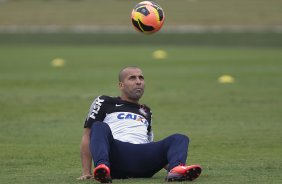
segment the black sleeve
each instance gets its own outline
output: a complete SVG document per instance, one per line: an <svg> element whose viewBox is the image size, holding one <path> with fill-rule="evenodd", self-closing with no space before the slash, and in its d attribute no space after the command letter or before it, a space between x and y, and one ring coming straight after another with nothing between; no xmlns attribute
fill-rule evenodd
<svg viewBox="0 0 282 184"><path fill-rule="evenodd" d="M152 131L152 112L150 108L151 107L146 106L148 105L143 104L143 108L145 109L147 115L146 119L147 119L149 124L147 129L148 131L148 133Z"/></svg>
<svg viewBox="0 0 282 184"><path fill-rule="evenodd" d="M104 120L105 116L106 115L104 105L105 107L105 96L98 96L93 102L90 107L89 112L87 116L84 124L84 128L91 128L91 127L93 123L98 121L101 122Z"/></svg>

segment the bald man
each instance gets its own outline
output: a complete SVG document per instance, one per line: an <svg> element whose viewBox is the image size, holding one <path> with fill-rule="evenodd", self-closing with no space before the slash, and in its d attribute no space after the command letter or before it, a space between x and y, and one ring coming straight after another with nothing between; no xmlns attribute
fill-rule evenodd
<svg viewBox="0 0 282 184"><path fill-rule="evenodd" d="M112 97L104 95L97 97L91 105L86 119L84 125L84 130L80 147L82 166L82 175L77 179L81 180L93 178L102 183L112 183L112 179L141 178L150 178L164 167L169 172L164 180L168 182L177 181L191 181L197 178L201 173L202 169L200 165L193 165L187 166L186 162L188 151L189 138L185 135L178 134L174 134L160 141L153 142L152 119L152 113L149 107L139 102L144 92L145 86L144 76L142 70L138 67L129 66L122 69L119 73L119 89L121 93L119 97ZM95 169L92 174L91 168L93 159Z"/></svg>

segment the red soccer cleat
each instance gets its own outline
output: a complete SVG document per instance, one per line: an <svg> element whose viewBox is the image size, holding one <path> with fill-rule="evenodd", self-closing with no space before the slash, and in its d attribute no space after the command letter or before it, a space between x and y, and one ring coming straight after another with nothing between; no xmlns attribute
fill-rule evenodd
<svg viewBox="0 0 282 184"><path fill-rule="evenodd" d="M104 164L101 164L99 165L95 168L93 172L94 176L94 178L98 181L102 183L112 183L112 180L110 175L110 171L109 167Z"/></svg>
<svg viewBox="0 0 282 184"><path fill-rule="evenodd" d="M200 165L195 165L187 166L183 165L183 166L180 165L175 167L169 171L167 176L165 180L168 182L179 181L192 181L199 177L199 176L201 173L202 169Z"/></svg>

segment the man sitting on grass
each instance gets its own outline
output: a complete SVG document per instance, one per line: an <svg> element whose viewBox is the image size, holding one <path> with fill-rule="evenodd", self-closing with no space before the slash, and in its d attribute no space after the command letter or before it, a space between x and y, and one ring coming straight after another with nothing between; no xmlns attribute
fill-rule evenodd
<svg viewBox="0 0 282 184"><path fill-rule="evenodd" d="M199 177L202 169L199 165L185 165L187 157L189 140L187 136L179 134L174 134L160 141L153 142L153 133L151 125L152 119L152 114L149 107L138 102L143 95L145 84L144 77L140 68L136 67L124 67L119 74L119 88L122 94L118 97L100 96L95 99L91 106L84 125L84 132L82 137L81 146L82 175L78 179L82 180L94 178L102 183L111 183L112 179L139 178L150 178L164 167L169 171L165 179L167 182L175 181L191 181ZM95 167L93 176L91 171L92 159Z"/></svg>

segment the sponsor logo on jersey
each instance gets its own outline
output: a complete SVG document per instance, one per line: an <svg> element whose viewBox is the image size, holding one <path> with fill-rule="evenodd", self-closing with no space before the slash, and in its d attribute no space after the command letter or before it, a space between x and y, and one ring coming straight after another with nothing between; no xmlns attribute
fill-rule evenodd
<svg viewBox="0 0 282 184"><path fill-rule="evenodd" d="M93 119L97 118L94 116L97 115L102 105L102 101L103 103L104 101L102 98L101 100L99 96L98 98L96 98L93 105L93 109L90 115L91 118Z"/></svg>
<svg viewBox="0 0 282 184"><path fill-rule="evenodd" d="M118 119L130 119L141 122L142 123L143 123L148 126L148 122L143 116L132 113L119 113L117 116Z"/></svg>

